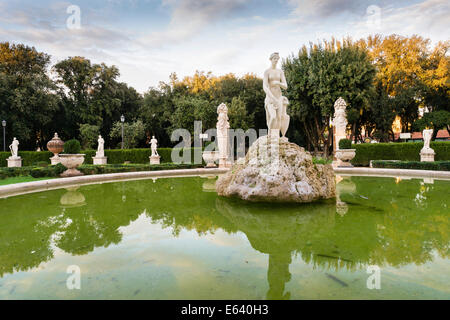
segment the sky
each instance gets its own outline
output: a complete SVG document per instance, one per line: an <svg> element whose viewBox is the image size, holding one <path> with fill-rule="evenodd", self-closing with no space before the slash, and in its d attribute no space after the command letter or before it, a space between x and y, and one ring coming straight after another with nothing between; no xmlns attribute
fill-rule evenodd
<svg viewBox="0 0 450 320"><path fill-rule="evenodd" d="M83 56L95 63L104 63L117 66L121 73L120 80L132 86L142 93L158 85L160 81L168 82L170 73L176 72L179 78L194 74L196 70L212 73L217 76L230 73L241 76L249 72L261 76L270 63L268 59L272 52L279 52L282 58L297 52L304 45L333 37L340 38L349 36L356 40L374 34L390 35L394 33L405 36L416 34L430 39L432 43L450 40L450 0L416 0L410 1L360 0L356 1L342 0L98 0L65 1L45 0L0 0L0 41L26 44L51 55L52 64L71 56Z"/></svg>

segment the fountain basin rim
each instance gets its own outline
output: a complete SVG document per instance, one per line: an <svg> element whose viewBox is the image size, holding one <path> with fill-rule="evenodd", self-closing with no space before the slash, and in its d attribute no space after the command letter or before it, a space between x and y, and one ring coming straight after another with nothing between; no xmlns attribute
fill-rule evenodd
<svg viewBox="0 0 450 320"><path fill-rule="evenodd" d="M171 170L149 171L131 172L91 175L63 178L26 182L0 186L0 198L5 198L18 195L57 189L65 187L104 183L108 183L120 181L148 179L153 177L158 178L190 177L199 176L208 176L222 174L226 173L230 169L226 168L198 168L196 169L181 169ZM415 170L407 169L392 169L378 168L355 167L351 168L334 168L335 175L350 176L396 177L411 178L430 178L442 180L450 180L450 171Z"/></svg>
<svg viewBox="0 0 450 320"><path fill-rule="evenodd" d="M121 181L146 179L153 178L193 177L196 176L208 176L226 173L230 169L224 168L211 168L207 169L203 168L197 168L195 169L183 169L169 170L149 171L127 172L79 176L36 181L19 183L0 186L0 198L5 198L18 195L57 189L73 186L87 185L91 184L108 183Z"/></svg>

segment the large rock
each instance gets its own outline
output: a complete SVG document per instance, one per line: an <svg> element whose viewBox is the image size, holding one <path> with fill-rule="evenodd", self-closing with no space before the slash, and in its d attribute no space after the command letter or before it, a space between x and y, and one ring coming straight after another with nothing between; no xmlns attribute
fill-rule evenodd
<svg viewBox="0 0 450 320"><path fill-rule="evenodd" d="M216 184L216 190L220 196L236 196L242 199L252 201L291 202L311 202L316 200L334 198L336 193L335 176L331 165L313 164L311 154L294 143L290 143L284 138L278 138L263 136L252 144L245 158L235 164L230 171L219 178Z"/></svg>

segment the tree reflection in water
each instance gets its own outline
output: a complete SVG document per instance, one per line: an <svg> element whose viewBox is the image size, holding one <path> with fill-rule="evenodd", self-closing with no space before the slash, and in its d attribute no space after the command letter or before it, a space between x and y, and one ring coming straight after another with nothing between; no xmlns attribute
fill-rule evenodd
<svg viewBox="0 0 450 320"><path fill-rule="evenodd" d="M0 200L0 276L37 267L41 263L53 259L55 246L73 255L84 255L99 247L107 247L121 242L122 234L119 228L127 226L145 212L152 222L172 229L175 237L183 230L194 230L200 235L212 233L219 229L231 234L239 231L245 234L253 249L269 255L267 278L269 285L267 299L289 299L291 294L284 289L291 278L289 270L294 254L313 267L322 270L356 270L372 264L383 266L400 266L411 263L420 264L433 260L435 253L444 258L449 258L449 233L448 194L450 182L437 180L431 185L416 179L400 181L390 178L342 177L338 184L338 203L331 201L300 205L250 203L235 199L220 198L213 192L211 179L195 178L183 178L133 181L84 186L76 190L60 190L23 195ZM71 205L69 201L76 201L77 205Z"/></svg>

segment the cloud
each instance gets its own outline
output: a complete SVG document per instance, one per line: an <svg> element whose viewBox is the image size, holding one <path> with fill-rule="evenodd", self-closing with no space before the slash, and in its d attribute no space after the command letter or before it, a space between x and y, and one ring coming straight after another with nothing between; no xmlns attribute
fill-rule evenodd
<svg viewBox="0 0 450 320"><path fill-rule="evenodd" d="M246 0L210 0L206 1L202 0L163 0L162 6L170 9L171 13L170 21L166 29L160 32L155 32L143 38L141 41L148 45L158 45L176 43L180 41L185 41L195 36L200 33L211 24L221 19L230 15L246 4Z"/></svg>
<svg viewBox="0 0 450 320"><path fill-rule="evenodd" d="M430 38L434 42L442 40L448 40L448 34L443 30L450 30L450 2L446 0L428 0L407 6L395 8L391 6L382 7L380 13L380 21L379 25L372 25L367 23L367 16L356 21L349 26L349 29L354 31L354 37L363 37L369 34L379 33L384 35L388 35L393 33L406 36L417 34L426 38Z"/></svg>
<svg viewBox="0 0 450 320"><path fill-rule="evenodd" d="M298 18L301 21L307 21L313 19L320 19L347 13L362 15L367 7L377 1L371 0L360 0L356 1L352 0L316 0L312 1L298 0L287 0L287 3L293 8L291 15Z"/></svg>

